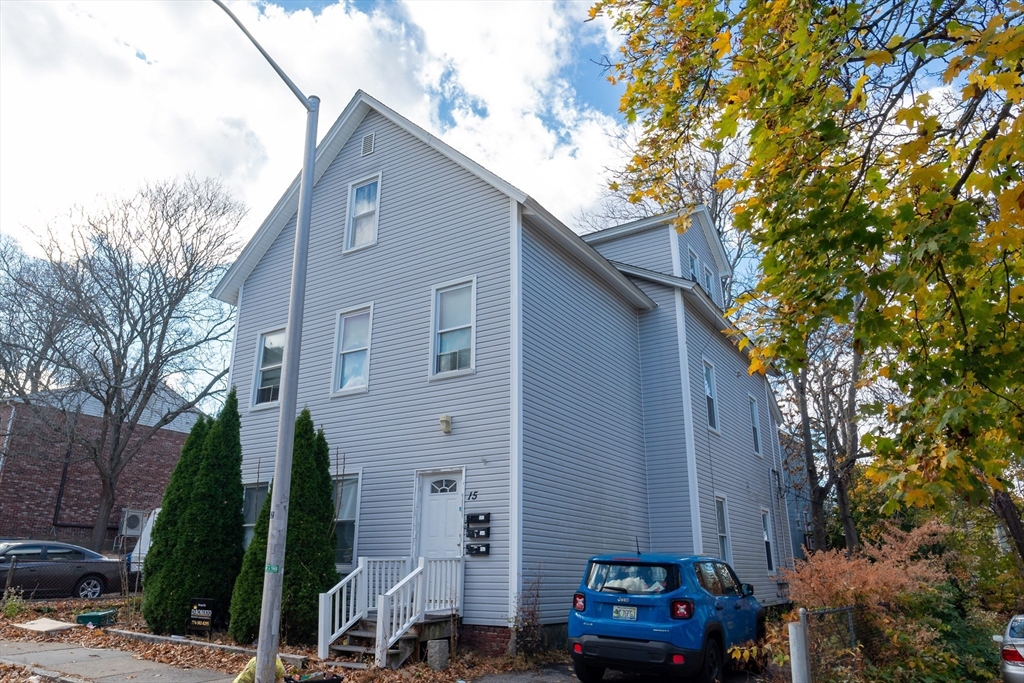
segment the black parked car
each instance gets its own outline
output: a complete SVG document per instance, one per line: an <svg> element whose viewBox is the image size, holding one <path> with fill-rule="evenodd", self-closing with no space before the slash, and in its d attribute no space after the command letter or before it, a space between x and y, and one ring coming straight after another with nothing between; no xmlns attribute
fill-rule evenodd
<svg viewBox="0 0 1024 683"><path fill-rule="evenodd" d="M69 596L83 598L95 598L106 592L119 592L121 587L121 562L75 545L50 541L19 540L0 542L0 591L6 586L13 565L14 576L10 581L10 587L21 590L24 598L59 597Z"/></svg>

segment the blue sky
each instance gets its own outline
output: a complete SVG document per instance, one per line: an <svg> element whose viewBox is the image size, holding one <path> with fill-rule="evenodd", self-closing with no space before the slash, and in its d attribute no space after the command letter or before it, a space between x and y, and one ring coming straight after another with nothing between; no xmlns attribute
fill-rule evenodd
<svg viewBox="0 0 1024 683"><path fill-rule="evenodd" d="M218 176L251 207L245 238L260 224L300 166L303 110L243 35L212 2L52 0L45 2L2 2L0 16L0 230L26 241L75 205L89 205L99 195L131 190L142 181L189 173ZM271 2L229 0L228 4L302 90L322 97L320 133L325 133L357 89L361 88L531 195L571 226L582 212L595 210L606 183L605 169L622 163L614 139L626 131L616 108L621 90L608 84L597 61L614 52L618 42L606 21L585 22L589 3L529 0L480 2L275 0Z"/></svg>

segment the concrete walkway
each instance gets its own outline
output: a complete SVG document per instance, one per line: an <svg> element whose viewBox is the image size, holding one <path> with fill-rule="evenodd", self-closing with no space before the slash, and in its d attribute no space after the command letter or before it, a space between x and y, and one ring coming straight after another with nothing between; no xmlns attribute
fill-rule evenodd
<svg viewBox="0 0 1024 683"><path fill-rule="evenodd" d="M111 649L91 649L68 643L0 640L0 661L22 665L44 678L70 683L231 683L235 677L216 671L201 669L182 669L148 660L135 658L134 653Z"/></svg>

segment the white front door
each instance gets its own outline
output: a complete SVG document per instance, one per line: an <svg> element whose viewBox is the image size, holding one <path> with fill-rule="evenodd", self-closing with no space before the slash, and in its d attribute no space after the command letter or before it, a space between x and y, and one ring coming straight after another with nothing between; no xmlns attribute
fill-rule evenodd
<svg viewBox="0 0 1024 683"><path fill-rule="evenodd" d="M426 558L456 558L462 556L463 516L462 507L461 472L422 474L419 483L420 506L419 555Z"/></svg>

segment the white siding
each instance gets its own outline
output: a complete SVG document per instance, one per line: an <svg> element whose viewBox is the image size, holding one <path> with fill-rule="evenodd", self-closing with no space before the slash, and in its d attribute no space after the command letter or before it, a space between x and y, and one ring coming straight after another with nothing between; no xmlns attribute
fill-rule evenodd
<svg viewBox="0 0 1024 683"><path fill-rule="evenodd" d="M360 556L410 555L416 469L465 466L466 490L479 492L467 511L491 513L491 556L466 558L465 619L470 624L507 625L508 586L509 366L509 198L372 111L361 123L314 189L298 406L309 406L315 423L323 426L338 470L343 456L348 470L363 469L358 536ZM245 282L233 374L243 408L250 402L258 333L285 325L295 222L293 218ZM476 373L466 376L428 381L432 285L476 276ZM374 308L368 392L330 397L336 312L372 302ZM342 255L349 183L376 172L382 172L377 245ZM246 482L268 479L273 466L278 410L248 410L243 416L243 477ZM375 132L375 152L363 158L360 153L362 136ZM442 413L452 415L452 434L442 434L437 420Z"/></svg>
<svg viewBox="0 0 1024 683"><path fill-rule="evenodd" d="M564 623L588 557L596 553L634 550L637 538L642 548L650 548L648 520L637 318L635 309L598 283L566 255L531 228L524 226L522 244L523 374L523 589L536 579L540 581L541 616L544 623Z"/></svg>

